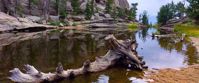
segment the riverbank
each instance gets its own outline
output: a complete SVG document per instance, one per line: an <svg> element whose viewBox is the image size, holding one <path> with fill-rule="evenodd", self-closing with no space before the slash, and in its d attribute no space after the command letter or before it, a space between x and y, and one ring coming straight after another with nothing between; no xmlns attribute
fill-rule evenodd
<svg viewBox="0 0 199 83"><path fill-rule="evenodd" d="M153 82L151 83L198 83L199 76L198 72L199 74L199 65L197 64L198 65L193 65L185 68L177 69L167 69L159 70L159 71L155 73L156 72L151 72L150 76L146 77L149 79L153 79Z"/></svg>
<svg viewBox="0 0 199 83"><path fill-rule="evenodd" d="M198 83L199 75L199 64L194 64L196 65L191 65L183 68L175 69L161 69L154 72L155 71L150 71L148 76L146 76L147 79L151 79L154 81L151 83ZM176 24L174 28L175 32L182 34L186 34L189 38L191 42L195 47L198 53L199 51L199 28L198 28L199 26L188 24Z"/></svg>
<svg viewBox="0 0 199 83"><path fill-rule="evenodd" d="M185 34L188 36L193 37L199 37L199 26L194 24L195 23L193 23L189 22L191 23L180 24L176 24L174 27L174 31L178 33Z"/></svg>

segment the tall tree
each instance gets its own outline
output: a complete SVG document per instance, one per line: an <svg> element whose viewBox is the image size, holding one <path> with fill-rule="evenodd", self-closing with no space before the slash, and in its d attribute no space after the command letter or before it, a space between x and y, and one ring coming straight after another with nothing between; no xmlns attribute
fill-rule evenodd
<svg viewBox="0 0 199 83"><path fill-rule="evenodd" d="M106 4L106 8L105 9L107 13L111 14L113 7L113 0L105 0L107 1Z"/></svg>
<svg viewBox="0 0 199 83"><path fill-rule="evenodd" d="M194 19L197 24L199 24L199 0L186 0L190 3L187 11L187 12L190 18Z"/></svg>
<svg viewBox="0 0 199 83"><path fill-rule="evenodd" d="M138 3L133 3L131 4L132 6L130 10L130 18L132 19L136 19L136 17L137 11L136 13L137 9Z"/></svg>
<svg viewBox="0 0 199 83"><path fill-rule="evenodd" d="M125 18L125 10L121 8L117 7L117 11L116 9L117 13L117 17L121 18Z"/></svg>
<svg viewBox="0 0 199 83"><path fill-rule="evenodd" d="M79 14L80 12L80 4L79 0L71 0L71 4L73 8L73 13L75 14Z"/></svg>
<svg viewBox="0 0 199 83"><path fill-rule="evenodd" d="M174 3L173 2L165 5L164 5L161 7L159 12L158 13L157 20L158 18L158 23L162 25L166 24L167 21L175 17L176 11L176 7Z"/></svg>
<svg viewBox="0 0 199 83"><path fill-rule="evenodd" d="M37 5L38 1L39 0L28 0L28 6L30 16L32 13L32 6Z"/></svg>
<svg viewBox="0 0 199 83"><path fill-rule="evenodd" d="M58 16L59 14L59 10L60 0L55 0L55 9Z"/></svg>
<svg viewBox="0 0 199 83"><path fill-rule="evenodd" d="M50 0L43 0L43 15L46 22L49 20L49 6Z"/></svg>
<svg viewBox="0 0 199 83"><path fill-rule="evenodd" d="M148 20L148 16L147 11L144 11L142 15L142 24L143 24L148 26L149 24Z"/></svg>
<svg viewBox="0 0 199 83"><path fill-rule="evenodd" d="M94 0L91 0L91 12L93 15L95 11L94 10Z"/></svg>
<svg viewBox="0 0 199 83"><path fill-rule="evenodd" d="M177 3L176 7L177 17L178 17L182 18L184 15L186 10L185 6L182 2L178 2L180 3Z"/></svg>
<svg viewBox="0 0 199 83"><path fill-rule="evenodd" d="M92 11L93 11L91 7L93 7L91 5L92 3L93 2L88 0L87 4L86 5L85 13L85 17L87 20L91 19L92 15Z"/></svg>
<svg viewBox="0 0 199 83"><path fill-rule="evenodd" d="M66 5L66 1L68 0L59 0L58 11L60 18L61 19L65 19L68 13L67 14Z"/></svg>

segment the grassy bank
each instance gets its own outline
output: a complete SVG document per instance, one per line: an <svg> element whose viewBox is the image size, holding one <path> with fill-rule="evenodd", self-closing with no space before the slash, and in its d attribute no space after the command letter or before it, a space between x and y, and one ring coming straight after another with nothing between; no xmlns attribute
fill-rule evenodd
<svg viewBox="0 0 199 83"><path fill-rule="evenodd" d="M196 25L191 23L188 23L184 24L176 24L174 30L176 32L180 33L184 33L189 36L194 37L199 37L199 25Z"/></svg>
<svg viewBox="0 0 199 83"><path fill-rule="evenodd" d="M138 30L138 24L136 23L132 23L128 24L128 29L132 31L134 31Z"/></svg>

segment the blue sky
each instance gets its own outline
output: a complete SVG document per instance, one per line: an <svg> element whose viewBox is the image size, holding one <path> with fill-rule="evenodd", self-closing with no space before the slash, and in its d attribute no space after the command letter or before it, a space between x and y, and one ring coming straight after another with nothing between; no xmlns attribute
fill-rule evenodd
<svg viewBox="0 0 199 83"><path fill-rule="evenodd" d="M173 1L176 3L180 1L185 1L183 0L127 0L130 2L128 3L133 3L137 2L138 4L138 12L137 10L138 16L140 14L145 10L148 12L149 16L150 22L155 23L156 21L157 12L158 12L160 7L163 5L164 5Z"/></svg>

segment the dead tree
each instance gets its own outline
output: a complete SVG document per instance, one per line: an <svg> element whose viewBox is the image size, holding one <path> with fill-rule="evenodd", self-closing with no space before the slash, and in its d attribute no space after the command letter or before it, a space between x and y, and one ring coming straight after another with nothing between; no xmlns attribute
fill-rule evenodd
<svg viewBox="0 0 199 83"><path fill-rule="evenodd" d="M64 70L62 65L60 63L58 66L55 73L44 73L40 71L37 70L37 69L30 65L25 65L26 73L22 73L18 68L14 68L14 69L9 72L11 72L11 76L8 78L15 82L31 82L35 83L46 82L55 82L61 79L66 79L72 77L73 77L87 73L92 73L101 71L105 70L111 66L117 65L117 63L120 63L124 65L131 65L130 68L134 68L139 69L141 70L145 68L144 63L140 58L140 57L135 54L137 54L135 51L137 46L136 45L135 41L129 40L124 40L126 41L121 40L117 40L113 35L110 35L105 38L105 39L110 48L106 55L100 57L96 57L96 60L92 62L88 61L90 60L84 62L83 66L80 68L74 69L70 69Z"/></svg>
<svg viewBox="0 0 199 83"><path fill-rule="evenodd" d="M47 22L49 19L49 8L50 0L43 0L43 12L44 20Z"/></svg>

